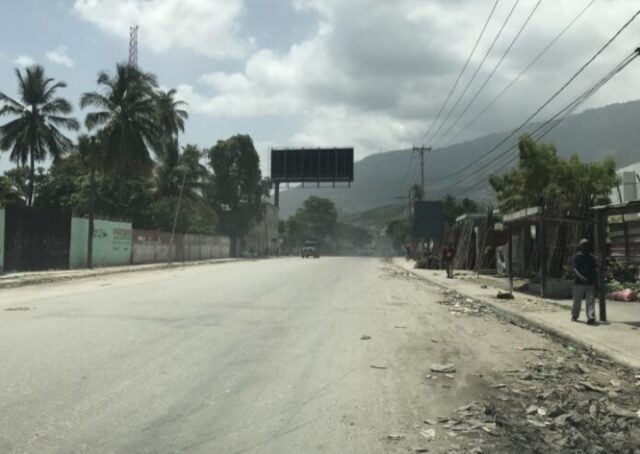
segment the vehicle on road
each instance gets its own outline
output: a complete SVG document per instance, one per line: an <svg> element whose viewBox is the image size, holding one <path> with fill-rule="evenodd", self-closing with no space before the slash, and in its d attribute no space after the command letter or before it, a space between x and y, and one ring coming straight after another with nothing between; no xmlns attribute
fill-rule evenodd
<svg viewBox="0 0 640 454"><path fill-rule="evenodd" d="M312 240L306 240L302 248L301 254L302 258L308 258L312 257L315 258L319 258L319 254L318 249L317 242Z"/></svg>

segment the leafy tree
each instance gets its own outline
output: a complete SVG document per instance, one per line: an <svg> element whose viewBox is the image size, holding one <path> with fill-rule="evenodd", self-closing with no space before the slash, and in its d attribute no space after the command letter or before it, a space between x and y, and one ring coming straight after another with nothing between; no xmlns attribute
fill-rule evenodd
<svg viewBox="0 0 640 454"><path fill-rule="evenodd" d="M263 197L268 194L269 186L268 181L262 179L259 162L259 157L252 140L248 135L236 135L226 140L220 141L208 151L210 165L214 173L211 186L206 189L207 199L220 218L219 230L231 238L234 251L237 239L246 234L250 227L252 222L260 220L263 212L262 203Z"/></svg>
<svg viewBox="0 0 640 454"><path fill-rule="evenodd" d="M81 98L81 108L94 107L99 109L86 115L85 126L91 131L99 129L104 153L104 168L123 175L140 176L149 175L153 165L151 150L156 151L160 150L163 134L158 119L157 97L155 90L158 84L155 75L143 72L137 68L126 64L117 64L115 74L100 72L97 81L102 90L84 93Z"/></svg>
<svg viewBox="0 0 640 454"><path fill-rule="evenodd" d="M481 208L478 203L470 199L466 198L459 200L450 195L446 195L442 202L445 221L447 224L451 225L455 223L456 218L466 213L478 213Z"/></svg>
<svg viewBox="0 0 640 454"><path fill-rule="evenodd" d="M584 163L575 155L566 160L558 158L556 148L549 144L537 143L528 135L523 135L519 143L519 159L518 166L510 172L501 176L491 176L490 183L495 192L501 209L506 213L533 206L543 206L547 212L559 215L584 215L588 209L596 204L607 203L611 189L618 183L614 161L609 158L600 163Z"/></svg>
<svg viewBox="0 0 640 454"><path fill-rule="evenodd" d="M410 223L408 218L401 218L403 219L392 220L387 226L385 230L385 235L390 238L393 244L394 249L398 249L410 238L411 232Z"/></svg>
<svg viewBox="0 0 640 454"><path fill-rule="evenodd" d="M13 206L21 206L25 204L25 200L20 193L19 189L15 186L14 182L10 177L5 174L0 176L0 207Z"/></svg>
<svg viewBox="0 0 640 454"><path fill-rule="evenodd" d="M72 147L72 142L58 129L79 130L79 122L68 116L72 111L72 107L66 99L56 96L56 91L67 86L65 82L58 82L46 76L43 66L33 65L25 69L24 73L17 69L15 71L18 80L19 102L0 91L0 117L7 115L15 118L0 126L0 149L10 152L10 159L22 166L29 164L29 190L26 204L32 206L34 199L36 171L35 163L45 160L49 156L56 160Z"/></svg>
<svg viewBox="0 0 640 454"><path fill-rule="evenodd" d="M298 231L308 237L304 239L313 239L321 241L334 236L336 230L337 220L337 211L334 203L329 199L312 196L308 198L293 216L293 222L298 223L301 227Z"/></svg>

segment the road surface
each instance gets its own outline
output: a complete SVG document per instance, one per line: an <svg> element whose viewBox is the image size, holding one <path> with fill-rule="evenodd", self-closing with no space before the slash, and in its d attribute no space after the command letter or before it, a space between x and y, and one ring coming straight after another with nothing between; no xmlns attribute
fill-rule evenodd
<svg viewBox="0 0 640 454"><path fill-rule="evenodd" d="M424 445L443 449L451 442L440 438L430 442L419 434L425 418L437 418L482 395L492 381L492 371L507 369L533 356L532 352L515 352L513 344L537 345L548 341L529 332L486 317L459 317L437 303L442 293L378 258L323 258L316 260L288 258L143 272L0 291L0 453L366 453L409 452ZM456 363L455 378L428 379L431 363ZM390 434L402 434L399 440L388 439Z"/></svg>

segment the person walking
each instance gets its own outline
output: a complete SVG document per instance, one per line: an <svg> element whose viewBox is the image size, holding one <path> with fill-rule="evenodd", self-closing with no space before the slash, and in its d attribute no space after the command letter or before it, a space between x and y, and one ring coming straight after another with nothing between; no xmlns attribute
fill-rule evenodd
<svg viewBox="0 0 640 454"><path fill-rule="evenodd" d="M586 300L586 304L587 324L591 325L595 324L595 294L597 278L597 263L595 258L590 252L590 247L588 239L581 239L579 243L579 251L573 258L572 263L574 279L572 315L572 321L577 321L580 315L583 298Z"/></svg>
<svg viewBox="0 0 640 454"><path fill-rule="evenodd" d="M446 269L447 273L447 278L453 278L453 260L455 255L455 251L452 244L448 242L448 245L443 248L442 253L442 262Z"/></svg>

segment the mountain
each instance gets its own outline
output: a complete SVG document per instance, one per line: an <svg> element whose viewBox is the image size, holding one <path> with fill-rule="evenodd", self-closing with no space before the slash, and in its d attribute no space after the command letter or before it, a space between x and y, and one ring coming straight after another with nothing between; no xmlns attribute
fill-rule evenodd
<svg viewBox="0 0 640 454"><path fill-rule="evenodd" d="M342 213L352 213L392 204L406 204L406 200L395 198L407 195L409 187L419 178L418 161L411 150L400 150L371 155L355 163L354 182L349 189L343 184L339 188L316 187L308 185L304 188L293 187L280 193L281 218L290 217L308 196L314 195L331 199ZM600 160L608 156L613 157L619 168L640 160L640 100L588 110L570 117L543 139L544 142L555 144L561 157L567 157L574 154L585 160ZM458 196L468 196L481 201L488 201L492 197L487 178L469 177L469 173L464 172L447 179L435 182L428 181L450 174L476 160L511 133L503 132L488 135L431 152L426 158L425 171L425 186L426 198L440 198L447 193L455 193L477 181L482 183L471 190L463 191ZM514 149L505 157L492 164L488 170L500 166L518 151ZM505 150L505 145L491 154L488 159L480 161L479 166L495 158ZM517 140L511 139L506 146L514 146ZM527 129L532 130L538 125L534 124ZM501 171L509 170L515 163Z"/></svg>

